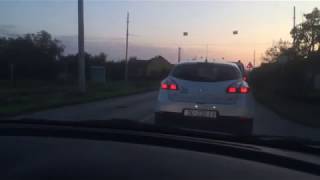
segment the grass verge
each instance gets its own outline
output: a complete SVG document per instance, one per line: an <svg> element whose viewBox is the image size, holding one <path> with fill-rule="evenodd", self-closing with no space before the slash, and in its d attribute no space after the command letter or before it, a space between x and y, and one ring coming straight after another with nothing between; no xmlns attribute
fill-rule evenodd
<svg viewBox="0 0 320 180"><path fill-rule="evenodd" d="M159 82L110 82L104 85L94 84L89 84L88 87L87 92L84 94L77 93L76 86L72 85L43 84L39 87L31 85L22 85L18 87L14 88L7 86L3 85L0 91L0 117L4 117L13 116L21 114L28 112L33 112L66 105L77 104L89 102L106 99L110 98L130 95L155 90L159 87Z"/></svg>

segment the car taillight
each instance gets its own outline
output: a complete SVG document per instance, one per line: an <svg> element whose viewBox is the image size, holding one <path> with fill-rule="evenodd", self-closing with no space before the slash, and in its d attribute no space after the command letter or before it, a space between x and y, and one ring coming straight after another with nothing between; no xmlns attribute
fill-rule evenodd
<svg viewBox="0 0 320 180"><path fill-rule="evenodd" d="M169 89L172 90L177 90L177 85L175 84L170 84Z"/></svg>
<svg viewBox="0 0 320 180"><path fill-rule="evenodd" d="M228 87L227 92L228 93L237 93L237 88L235 87Z"/></svg>
<svg viewBox="0 0 320 180"><path fill-rule="evenodd" d="M249 87L241 87L240 86L239 91L241 94L245 94L249 93L249 89L250 91Z"/></svg>
<svg viewBox="0 0 320 180"><path fill-rule="evenodd" d="M227 93L232 94L240 93L241 94L248 94L250 90L250 88L246 86L234 87L236 86L231 86L227 88Z"/></svg>
<svg viewBox="0 0 320 180"><path fill-rule="evenodd" d="M164 83L161 83L161 88L164 89L168 89L168 84Z"/></svg>
<svg viewBox="0 0 320 180"><path fill-rule="evenodd" d="M161 88L164 90L171 90L175 91L179 89L178 88L177 84L173 83L161 83Z"/></svg>

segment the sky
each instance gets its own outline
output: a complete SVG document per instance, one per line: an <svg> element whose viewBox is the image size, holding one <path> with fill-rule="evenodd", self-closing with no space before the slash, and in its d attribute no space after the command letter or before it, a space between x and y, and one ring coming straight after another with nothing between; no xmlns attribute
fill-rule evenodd
<svg viewBox="0 0 320 180"><path fill-rule="evenodd" d="M87 52L94 54L102 52L106 53L109 60L119 60L124 58L125 50L126 14L130 12L129 35L129 56L141 59L148 59L157 55L162 55L173 63L177 62L178 47L182 47L182 59L199 59L208 56L209 60L213 59L240 60L247 63L253 60L254 49L256 53L256 64L258 65L265 50L280 39L291 41L290 31L293 26L293 6L296 6L296 24L301 23L303 19L303 14L311 12L313 8L319 7L320 1L201 1L154 1L136 1L84 0L85 26L85 48ZM0 0L0 36L30 33L46 30L65 45L65 54L77 53L77 0ZM239 34L233 35L233 30L238 30ZM183 32L188 32L188 36L183 36Z"/></svg>

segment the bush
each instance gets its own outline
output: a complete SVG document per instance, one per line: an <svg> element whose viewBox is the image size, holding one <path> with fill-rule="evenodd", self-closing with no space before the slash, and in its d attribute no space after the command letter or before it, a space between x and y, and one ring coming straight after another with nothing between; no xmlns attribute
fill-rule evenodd
<svg viewBox="0 0 320 180"><path fill-rule="evenodd" d="M301 60L296 59L285 64L274 63L261 65L261 67L254 69L250 74L249 82L250 82L255 91L259 91L271 93L283 96L283 97L300 98L307 98L308 94L313 90L313 83L312 74L314 73L315 65L315 60Z"/></svg>

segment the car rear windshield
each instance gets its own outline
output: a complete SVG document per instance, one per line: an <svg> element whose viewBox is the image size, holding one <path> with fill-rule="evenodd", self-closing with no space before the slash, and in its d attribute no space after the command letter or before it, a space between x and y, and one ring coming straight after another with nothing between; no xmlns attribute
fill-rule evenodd
<svg viewBox="0 0 320 180"><path fill-rule="evenodd" d="M171 75L179 79L192 81L205 82L214 82L232 80L238 79L241 77L240 72L236 67L229 65L223 64L201 63L197 63L195 64L184 64L176 66L172 72Z"/></svg>
<svg viewBox="0 0 320 180"><path fill-rule="evenodd" d="M242 74L245 74L245 72L243 64L239 63L236 63L236 64L240 70Z"/></svg>

